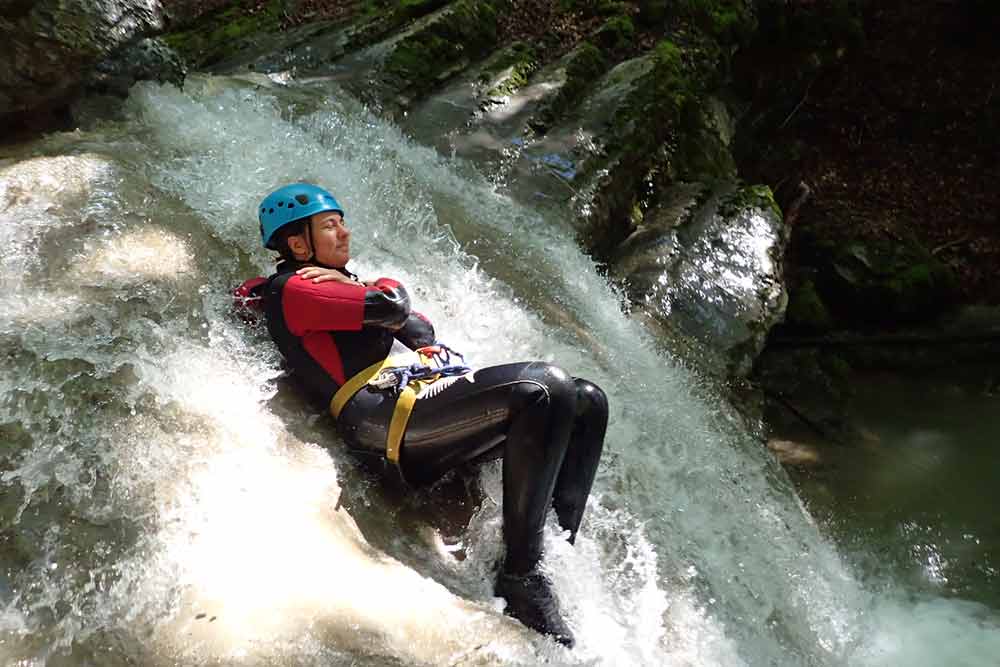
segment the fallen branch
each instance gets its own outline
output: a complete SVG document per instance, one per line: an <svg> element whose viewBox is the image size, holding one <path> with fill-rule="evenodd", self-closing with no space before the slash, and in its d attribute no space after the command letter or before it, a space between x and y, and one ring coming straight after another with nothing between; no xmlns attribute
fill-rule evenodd
<svg viewBox="0 0 1000 667"><path fill-rule="evenodd" d="M763 393L769 398L783 407L796 418L811 430L822 438L839 444L843 444L840 440L835 437L829 430L817 422L808 417L791 403L792 402L780 393L764 389Z"/></svg>
<svg viewBox="0 0 1000 667"><path fill-rule="evenodd" d="M940 245L931 250L931 255L936 256L943 251L959 245L962 245L970 240L970 236L968 234L957 239Z"/></svg>
<svg viewBox="0 0 1000 667"><path fill-rule="evenodd" d="M786 126L807 100L811 89L817 79L813 79L808 85L806 89L803 97L786 118L778 127L778 129L782 129Z"/></svg>

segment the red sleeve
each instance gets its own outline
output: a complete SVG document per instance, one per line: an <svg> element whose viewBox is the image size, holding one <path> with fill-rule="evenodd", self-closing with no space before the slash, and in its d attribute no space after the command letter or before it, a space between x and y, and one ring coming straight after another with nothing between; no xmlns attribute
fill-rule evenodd
<svg viewBox="0 0 1000 667"><path fill-rule="evenodd" d="M297 276L292 276L282 290L282 306L286 325L291 334L301 337L312 331L331 331L338 330L357 331L362 328L363 322L366 287L335 281L316 283Z"/></svg>

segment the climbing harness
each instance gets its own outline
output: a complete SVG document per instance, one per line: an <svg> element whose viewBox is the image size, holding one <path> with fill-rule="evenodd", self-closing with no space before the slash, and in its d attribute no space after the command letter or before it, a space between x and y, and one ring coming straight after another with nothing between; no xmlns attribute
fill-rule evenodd
<svg viewBox="0 0 1000 667"><path fill-rule="evenodd" d="M387 391L396 395L397 399L389 426L386 445L386 457L395 467L402 478L402 472L399 466L400 449L408 421L420 391L443 377L462 375L472 371L465 363L464 356L444 344L438 343L412 351L391 355L367 368L345 382L332 398L330 405L330 413L337 419L351 398L366 386L378 391ZM456 357L463 363L452 363Z"/></svg>
<svg viewBox="0 0 1000 667"><path fill-rule="evenodd" d="M431 378L435 380L445 376L463 375L471 370L464 362L464 356L446 345L440 343L420 348L415 351L425 363L421 364L415 363L405 366L382 368L377 376L368 381L368 385L378 390L389 391L399 394L403 388L416 381L425 381ZM453 355L461 360L461 364L451 364Z"/></svg>

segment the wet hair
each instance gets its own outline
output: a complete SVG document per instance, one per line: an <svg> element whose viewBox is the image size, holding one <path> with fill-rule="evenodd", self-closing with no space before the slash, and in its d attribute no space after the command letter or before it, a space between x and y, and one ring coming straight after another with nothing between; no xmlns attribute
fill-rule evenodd
<svg viewBox="0 0 1000 667"><path fill-rule="evenodd" d="M292 236L303 234L310 221L310 218L303 218L285 225L276 231L273 236L271 242L271 248L279 253L281 259L288 261L295 261L295 256L288 244L288 240Z"/></svg>

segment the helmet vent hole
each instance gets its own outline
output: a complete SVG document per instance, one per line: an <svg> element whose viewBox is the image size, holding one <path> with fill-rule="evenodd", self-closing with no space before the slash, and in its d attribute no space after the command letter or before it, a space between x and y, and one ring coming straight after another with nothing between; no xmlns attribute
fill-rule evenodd
<svg viewBox="0 0 1000 667"><path fill-rule="evenodd" d="M290 209L294 208L295 205L290 203L289 202L288 209Z"/></svg>
<svg viewBox="0 0 1000 667"><path fill-rule="evenodd" d="M274 209L273 208L269 208L268 211L269 214L273 214L274 213Z"/></svg>
<svg viewBox="0 0 1000 667"><path fill-rule="evenodd" d="M295 196L296 201L300 204L302 205L306 205L307 204L309 200L307 196L303 194L300 194Z"/></svg>
<svg viewBox="0 0 1000 667"><path fill-rule="evenodd" d="M278 202L277 206L280 207L282 207L284 204L284 202Z"/></svg>

